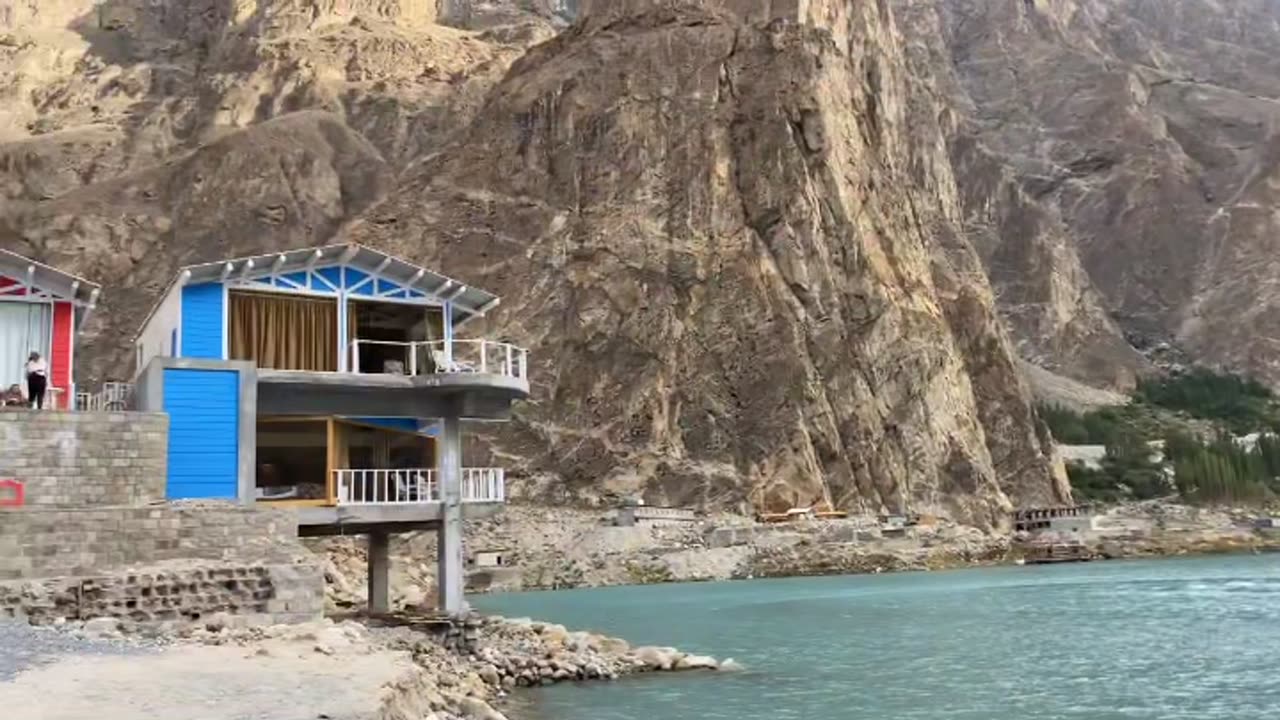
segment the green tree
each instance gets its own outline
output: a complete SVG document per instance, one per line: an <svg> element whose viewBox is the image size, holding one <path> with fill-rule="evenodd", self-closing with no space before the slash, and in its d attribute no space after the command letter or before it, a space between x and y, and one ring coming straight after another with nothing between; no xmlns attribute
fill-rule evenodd
<svg viewBox="0 0 1280 720"><path fill-rule="evenodd" d="M1228 373L1219 373L1205 369L1195 369L1181 375L1140 381L1136 393L1136 398L1152 405L1186 413L1195 417L1221 421L1237 434L1280 427L1280 414L1273 393L1265 386L1255 380Z"/></svg>

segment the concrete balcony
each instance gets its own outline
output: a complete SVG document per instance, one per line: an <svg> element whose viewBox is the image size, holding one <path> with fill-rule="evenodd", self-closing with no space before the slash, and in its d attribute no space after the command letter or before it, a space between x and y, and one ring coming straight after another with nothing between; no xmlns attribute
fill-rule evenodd
<svg viewBox="0 0 1280 720"><path fill-rule="evenodd" d="M301 535L326 535L359 533L375 528L393 528L398 531L437 528L444 517L445 502L441 495L440 471L435 468L411 469L339 469L332 471L338 499L335 506L297 507ZM467 519L488 517L498 512L505 501L505 471L501 468L461 468L461 514Z"/></svg>
<svg viewBox="0 0 1280 720"><path fill-rule="evenodd" d="M469 340L401 342L359 339L349 344L350 366L356 374L396 374L414 377L434 375L459 375L466 376L489 375L521 381L528 385L528 350L511 344L481 339ZM366 358L372 350L382 351L382 367L380 372L362 372L362 353ZM388 350L393 357L387 358Z"/></svg>
<svg viewBox="0 0 1280 720"><path fill-rule="evenodd" d="M397 342L356 339L348 346L350 372L322 372L257 369L259 413L287 415L340 414L358 416L442 417L449 416L480 420L506 420L512 404L529 396L528 351L512 344L483 340Z"/></svg>

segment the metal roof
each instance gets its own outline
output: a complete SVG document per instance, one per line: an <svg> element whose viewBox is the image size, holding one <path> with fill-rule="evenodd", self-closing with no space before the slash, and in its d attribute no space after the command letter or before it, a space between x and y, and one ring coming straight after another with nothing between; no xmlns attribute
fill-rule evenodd
<svg viewBox="0 0 1280 720"><path fill-rule="evenodd" d="M136 339L147 326L160 304L176 286L181 285L223 281L230 278L253 277L270 273L285 273L310 268L344 265L379 275L384 278L424 293L440 301L452 303L454 327L474 317L482 316L500 303L498 296L401 259L359 244L335 244L217 261L181 267L178 274L159 297L141 326Z"/></svg>
<svg viewBox="0 0 1280 720"><path fill-rule="evenodd" d="M101 289L99 285L79 277L38 262L8 250L0 249L0 274L25 283L80 306L93 307L96 303Z"/></svg>

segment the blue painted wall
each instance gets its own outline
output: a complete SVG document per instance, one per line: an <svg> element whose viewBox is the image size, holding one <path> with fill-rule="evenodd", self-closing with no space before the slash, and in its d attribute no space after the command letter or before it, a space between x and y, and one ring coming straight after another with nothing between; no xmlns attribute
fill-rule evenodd
<svg viewBox="0 0 1280 720"><path fill-rule="evenodd" d="M416 433L419 431L420 421L414 418L390 417L360 417L356 418L350 418L354 421L379 427L383 427Z"/></svg>
<svg viewBox="0 0 1280 720"><path fill-rule="evenodd" d="M223 359L223 348L224 292L220 282L185 286L182 291L182 310L181 357L208 359Z"/></svg>
<svg viewBox="0 0 1280 720"><path fill-rule="evenodd" d="M231 370L175 369L164 369L163 402L170 419L168 455L168 477L166 497L170 499L199 498L237 499L238 493L239 437L239 372Z"/></svg>

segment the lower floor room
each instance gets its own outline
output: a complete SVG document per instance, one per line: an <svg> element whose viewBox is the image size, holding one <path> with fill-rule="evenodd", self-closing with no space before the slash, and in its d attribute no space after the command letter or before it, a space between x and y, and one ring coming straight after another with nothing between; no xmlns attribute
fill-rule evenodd
<svg viewBox="0 0 1280 720"><path fill-rule="evenodd" d="M437 452L435 439L418 430L418 420L410 418L280 417L258 417L256 463L255 496L256 501L296 506L332 506L344 502L418 502L439 499L435 478Z"/></svg>

